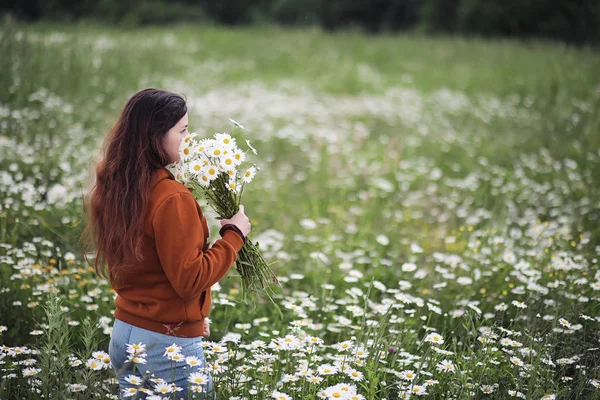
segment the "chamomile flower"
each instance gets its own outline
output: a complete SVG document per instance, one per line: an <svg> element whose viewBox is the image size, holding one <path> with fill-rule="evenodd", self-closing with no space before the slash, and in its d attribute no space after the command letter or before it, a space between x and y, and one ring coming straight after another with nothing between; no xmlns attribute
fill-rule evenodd
<svg viewBox="0 0 600 400"><path fill-rule="evenodd" d="M198 177L198 183L203 187L207 187L210 185L211 179L206 170Z"/></svg>
<svg viewBox="0 0 600 400"><path fill-rule="evenodd" d="M179 354L181 350L181 346L175 345L177 344L172 344L172 345L165 348L165 354L164 352L163 356L175 355L173 354Z"/></svg>
<svg viewBox="0 0 600 400"><path fill-rule="evenodd" d="M403 370L405 371L400 372L399 377L402 379L411 381L415 379L416 378L416 374L411 370Z"/></svg>
<svg viewBox="0 0 600 400"><path fill-rule="evenodd" d="M41 371L41 369L35 368L25 368L22 373L24 377L28 377L36 375Z"/></svg>
<svg viewBox="0 0 600 400"><path fill-rule="evenodd" d="M437 333L434 332L429 334L425 337L424 341L427 342L434 344L443 344L444 342L444 340L442 336Z"/></svg>
<svg viewBox="0 0 600 400"><path fill-rule="evenodd" d="M418 385L414 385L411 389L411 393L420 396L427 395L428 393L426 389L427 389L427 387L423 385L424 386Z"/></svg>
<svg viewBox="0 0 600 400"><path fill-rule="evenodd" d="M200 360L195 356L189 356L185 358L185 360L186 364L190 366L201 366L202 364Z"/></svg>
<svg viewBox="0 0 600 400"><path fill-rule="evenodd" d="M129 375L123 379L127 380L126 381L136 386L141 384L142 383L142 379L139 377L135 375Z"/></svg>
<svg viewBox="0 0 600 400"><path fill-rule="evenodd" d="M138 391L138 389L134 387L130 387L130 388L123 389L122 392L123 397L131 397L135 395Z"/></svg>
<svg viewBox="0 0 600 400"><path fill-rule="evenodd" d="M252 147L249 140L246 140L246 143L253 153L253 154L257 155L257 153L256 149Z"/></svg>
<svg viewBox="0 0 600 400"><path fill-rule="evenodd" d="M275 390L271 395L271 397L277 400L292 400L292 397L282 392Z"/></svg>
<svg viewBox="0 0 600 400"><path fill-rule="evenodd" d="M191 174L195 176L201 175L203 171L203 163L200 159L195 159L190 162L188 169Z"/></svg>
<svg viewBox="0 0 600 400"><path fill-rule="evenodd" d="M350 369L344 371L349 377L351 379L356 382L358 382L362 381L364 377L363 373L355 369L351 368L348 368Z"/></svg>
<svg viewBox="0 0 600 400"><path fill-rule="evenodd" d="M193 158L194 152L191 141L189 142L182 140L179 147L179 152L181 159L185 162L189 160L190 160L192 156Z"/></svg>
<svg viewBox="0 0 600 400"><path fill-rule="evenodd" d="M215 133L215 141L220 145L221 145L223 149L227 149L230 150L236 146L235 138L233 138L230 134L226 133Z"/></svg>
<svg viewBox="0 0 600 400"><path fill-rule="evenodd" d="M242 180L244 183L248 183L252 181L256 173L256 168L253 166L249 168L248 169L244 174L242 178Z"/></svg>
<svg viewBox="0 0 600 400"><path fill-rule="evenodd" d="M208 379L207 375L204 374L199 372L193 372L189 375L188 380L189 382L196 385L204 385L208 383Z"/></svg>
<svg viewBox="0 0 600 400"><path fill-rule="evenodd" d="M233 159L236 166L238 166L246 160L246 156L244 152L242 152L239 148L235 148L232 152L232 154L231 155Z"/></svg>
<svg viewBox="0 0 600 400"><path fill-rule="evenodd" d="M513 302L512 300L512 304L516 307L523 309L527 308L527 305L525 303L514 300Z"/></svg>
<svg viewBox="0 0 600 400"><path fill-rule="evenodd" d="M206 175L210 181L211 181L215 180L218 176L219 172L219 170L218 166L212 164L206 167Z"/></svg>
<svg viewBox="0 0 600 400"><path fill-rule="evenodd" d="M97 371L103 369L103 363L100 361L94 358L91 358L87 360L86 365L89 368Z"/></svg>
<svg viewBox="0 0 600 400"><path fill-rule="evenodd" d="M235 193L237 193L239 189L237 182L235 179L230 179L228 183L228 184L227 188L231 191Z"/></svg>
<svg viewBox="0 0 600 400"><path fill-rule="evenodd" d="M510 362L515 365L521 367L525 364L524 363L522 360L517 357L514 356L510 358Z"/></svg>
<svg viewBox="0 0 600 400"><path fill-rule="evenodd" d="M233 157L232 158L231 154L223 155L220 159L219 166L221 171L226 171L224 172L233 171L235 172L236 168Z"/></svg>
<svg viewBox="0 0 600 400"><path fill-rule="evenodd" d="M447 372L455 372L455 367L451 360L443 360L435 366L438 371Z"/></svg>
<svg viewBox="0 0 600 400"><path fill-rule="evenodd" d="M69 384L67 387L67 389L71 392L81 392L86 390L87 388L87 386L82 384Z"/></svg>
<svg viewBox="0 0 600 400"><path fill-rule="evenodd" d="M242 125L236 121L230 118L228 119L236 126L243 130L244 129L245 129L243 125Z"/></svg>
<svg viewBox="0 0 600 400"><path fill-rule="evenodd" d="M172 392L172 388L170 384L165 382L162 382L155 385L154 390L156 393L165 394L170 393Z"/></svg>
<svg viewBox="0 0 600 400"><path fill-rule="evenodd" d="M215 157L217 158L222 156L225 149L220 143L216 142L213 141L207 148L206 153L211 157Z"/></svg>
<svg viewBox="0 0 600 400"><path fill-rule="evenodd" d="M188 133L184 138L183 141L190 144L193 143L193 139L197 136L197 133L195 132L190 132L192 133Z"/></svg>
<svg viewBox="0 0 600 400"><path fill-rule="evenodd" d="M325 365L320 365L317 369L318 374L321 375L333 375L337 373L338 369L334 366L327 364L323 364Z"/></svg>

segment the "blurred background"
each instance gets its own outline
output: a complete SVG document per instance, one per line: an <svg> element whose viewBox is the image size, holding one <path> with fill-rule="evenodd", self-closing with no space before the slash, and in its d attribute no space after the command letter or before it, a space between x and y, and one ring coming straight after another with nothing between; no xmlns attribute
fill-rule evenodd
<svg viewBox="0 0 600 400"><path fill-rule="evenodd" d="M319 26L329 30L344 28L357 28L371 33L416 30L429 33L443 34L454 33L493 36L552 38L574 43L597 43L600 39L600 3L596 0L377 0L370 1L358 0L163 0L138 1L132 0L48 0L23 0L19 1L1 0L0 13L8 13L28 21L53 20L68 22L91 20L130 26L153 24L165 24L183 21L206 24L240 25L274 23L289 26Z"/></svg>
<svg viewBox="0 0 600 400"><path fill-rule="evenodd" d="M269 341L304 330L330 344L378 338L367 364L379 372L356 365L373 384L362 394L369 399L398 399L408 383L396 375L401 369L423 370L442 384L426 388L434 399L506 399L507 390L519 390L531 399L599 399L600 281L600 2L596 0L371 0L137 1L129 0L0 0L0 229L0 358L16 360L6 366L18 379L0 382L0 398L40 399L11 346L42 348L40 386L52 392L56 382L87 383L105 379L107 399L117 391L110 372L66 369L71 349L86 348L78 363L107 348L113 322L114 290L83 260L79 239L85 225L81 200L104 139L129 96L143 88L157 87L186 96L191 130L204 137L233 129L230 117L245 127L233 133L242 149L247 139L259 152L247 158L262 168L243 193L244 208L252 223L253 235L283 286L275 299L284 313L281 318L263 296L255 307L241 302L240 278L233 269L214 289L211 337L216 342L229 333L243 334L242 342ZM294 387L282 379L301 363L294 358L268 376L249 372L259 397L250 396L245 388L230 388L227 374L220 388L223 398L268 398L267 390ZM433 367L441 360L421 342L432 330L442 335L461 375L441 373ZM204 207L214 241L220 226L209 208ZM317 385L313 391L296 392L298 398L316 398ZM51 297L60 299L62 307L46 308ZM245 360L229 360L232 373ZM84 392L64 398L90 399ZM54 351L64 355L61 362L54 362ZM481 396L464 392L467 386Z"/></svg>

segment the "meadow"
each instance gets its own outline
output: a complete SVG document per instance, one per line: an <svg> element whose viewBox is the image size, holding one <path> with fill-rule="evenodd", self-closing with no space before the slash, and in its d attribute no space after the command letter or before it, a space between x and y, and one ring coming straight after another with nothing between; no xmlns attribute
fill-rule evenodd
<svg viewBox="0 0 600 400"><path fill-rule="evenodd" d="M250 139L260 171L244 191L243 203L252 223L252 240L257 241L281 283L274 299L284 315L280 316L264 296L246 305L241 299L240 280L233 269L213 290L211 337L204 341L204 349L219 399L600 399L600 55L597 50L568 47L557 42L492 40L404 35L369 36L356 31L325 33L318 29L180 27L121 29L92 25L23 25L4 20L0 36L0 399L117 399L120 391L106 354L112 326L114 290L85 262L78 239L83 229L82 198L102 142L129 95L144 87L158 87L187 96L191 130L203 137L232 130L231 118L245 127L234 134L240 143ZM161 382L132 383L131 398L193 398ZM205 209L215 241L220 224Z"/></svg>

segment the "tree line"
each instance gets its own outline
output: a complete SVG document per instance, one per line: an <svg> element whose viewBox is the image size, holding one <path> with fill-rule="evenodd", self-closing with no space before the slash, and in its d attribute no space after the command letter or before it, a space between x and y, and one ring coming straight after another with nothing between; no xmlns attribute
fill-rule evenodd
<svg viewBox="0 0 600 400"><path fill-rule="evenodd" d="M9 14L28 21L45 20L73 21L90 19L115 24L131 26L182 22L213 23L228 25L238 25L262 23L273 23L296 26L318 25L328 30L358 28L372 33L417 30L428 33L471 34L482 36L525 37L550 38L578 44L600 42L600 0L146 0L22 0L18 1L0 0L0 13Z"/></svg>

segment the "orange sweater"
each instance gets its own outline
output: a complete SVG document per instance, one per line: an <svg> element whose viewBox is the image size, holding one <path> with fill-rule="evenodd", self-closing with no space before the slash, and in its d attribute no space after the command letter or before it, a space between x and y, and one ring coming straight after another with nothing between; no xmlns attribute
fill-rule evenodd
<svg viewBox="0 0 600 400"><path fill-rule="evenodd" d="M117 293L114 316L123 321L148 330L179 337L196 337L203 335L204 319L209 313L211 304L211 287L225 275L236 259L237 253L244 244L242 237L233 230L224 230L223 235L209 250L209 232L207 222L197 202L186 187L175 180L170 172L164 168L153 172L148 210L144 223L144 234L142 245L144 260L124 268L118 283L111 278L111 284Z"/></svg>

